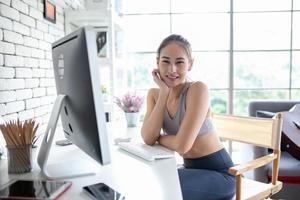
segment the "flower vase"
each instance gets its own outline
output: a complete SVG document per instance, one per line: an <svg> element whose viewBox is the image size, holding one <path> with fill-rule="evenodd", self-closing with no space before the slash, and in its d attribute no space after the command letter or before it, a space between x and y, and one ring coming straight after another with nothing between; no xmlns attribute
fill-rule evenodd
<svg viewBox="0 0 300 200"><path fill-rule="evenodd" d="M127 127L136 127L138 125L139 117L139 112L125 112L125 115L127 123Z"/></svg>

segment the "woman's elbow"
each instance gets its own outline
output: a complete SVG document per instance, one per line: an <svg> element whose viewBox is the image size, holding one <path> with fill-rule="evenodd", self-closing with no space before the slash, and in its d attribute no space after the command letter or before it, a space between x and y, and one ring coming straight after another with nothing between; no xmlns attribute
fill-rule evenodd
<svg viewBox="0 0 300 200"><path fill-rule="evenodd" d="M145 144L150 145L151 145L151 146L155 144L156 141L152 140L150 140L150 139L146 137L142 137L143 140Z"/></svg>
<svg viewBox="0 0 300 200"><path fill-rule="evenodd" d="M181 144L179 143L176 149L176 152L181 155L183 155L187 153L191 148L191 146L186 144Z"/></svg>
<svg viewBox="0 0 300 200"><path fill-rule="evenodd" d="M152 146L157 142L155 141L151 141L147 140L149 141L145 140L144 139L144 143L148 145Z"/></svg>
<svg viewBox="0 0 300 200"><path fill-rule="evenodd" d="M143 140L145 144L153 146L151 145L154 145L156 142L156 140L152 138L151 138L146 134L142 132L142 134L141 135Z"/></svg>

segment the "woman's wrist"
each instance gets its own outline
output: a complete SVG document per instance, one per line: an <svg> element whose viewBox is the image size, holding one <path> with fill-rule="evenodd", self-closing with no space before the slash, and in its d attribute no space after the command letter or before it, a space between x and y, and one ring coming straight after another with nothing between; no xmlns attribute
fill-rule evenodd
<svg viewBox="0 0 300 200"><path fill-rule="evenodd" d="M169 88L168 90L160 89L159 92L159 97L163 98L167 98L169 94L169 90L170 92Z"/></svg>

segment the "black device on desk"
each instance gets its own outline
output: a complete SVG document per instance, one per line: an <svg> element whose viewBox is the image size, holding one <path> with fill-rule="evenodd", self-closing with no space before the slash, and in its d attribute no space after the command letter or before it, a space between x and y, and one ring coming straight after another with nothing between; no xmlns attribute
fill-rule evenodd
<svg viewBox="0 0 300 200"><path fill-rule="evenodd" d="M62 195L65 191L69 189L72 184L71 182L63 181L53 181L33 180L17 180L0 190L0 198L1 200L8 199L33 199L48 200L52 200L56 199Z"/></svg>
<svg viewBox="0 0 300 200"><path fill-rule="evenodd" d="M83 187L83 189L89 196L95 200L126 200L124 196L110 187L103 183L97 183L99 184L95 184Z"/></svg>

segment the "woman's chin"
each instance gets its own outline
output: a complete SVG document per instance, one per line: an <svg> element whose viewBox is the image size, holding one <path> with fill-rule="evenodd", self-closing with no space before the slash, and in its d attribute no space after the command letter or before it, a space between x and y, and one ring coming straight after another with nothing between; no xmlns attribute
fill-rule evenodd
<svg viewBox="0 0 300 200"><path fill-rule="evenodd" d="M172 87L174 87L178 85L179 84L180 84L177 79L175 80L171 80L173 81L168 80L170 81L166 81L164 82L168 85L167 86L171 88Z"/></svg>

